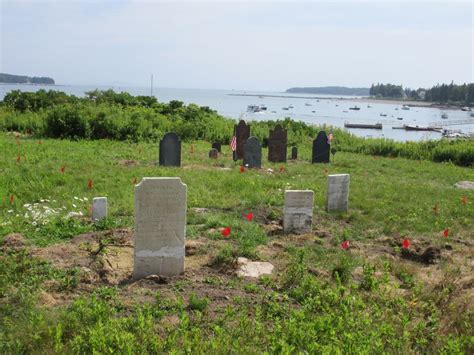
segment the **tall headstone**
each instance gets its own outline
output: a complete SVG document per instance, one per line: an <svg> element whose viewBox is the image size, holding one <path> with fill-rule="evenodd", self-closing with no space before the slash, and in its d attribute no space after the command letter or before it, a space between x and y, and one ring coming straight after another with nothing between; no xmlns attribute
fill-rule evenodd
<svg viewBox="0 0 474 355"><path fill-rule="evenodd" d="M236 136L237 144L235 154L235 160L243 159L244 157L244 146L250 136L250 125L247 125L244 120L240 120L238 124L234 126L235 136Z"/></svg>
<svg viewBox="0 0 474 355"><path fill-rule="evenodd" d="M107 197L95 197L94 199L93 197L92 216L92 220L97 221L99 221L105 218L107 218L107 212L108 208L107 203Z"/></svg>
<svg viewBox="0 0 474 355"><path fill-rule="evenodd" d="M330 145L326 134L324 131L320 131L316 138L313 142L312 151L312 163L330 163Z"/></svg>
<svg viewBox="0 0 474 355"><path fill-rule="evenodd" d="M336 174L334 175L328 175L327 182L327 194L326 209L328 212L337 211L344 212L348 210L348 202L349 190L350 174Z"/></svg>
<svg viewBox="0 0 474 355"><path fill-rule="evenodd" d="M268 147L268 160L272 162L286 162L287 146L287 130L282 129L281 125L277 124L274 130L270 130L269 134Z"/></svg>
<svg viewBox="0 0 474 355"><path fill-rule="evenodd" d="M259 141L256 137L250 137L247 141L244 146L244 159L243 161L245 166L249 168L261 168L262 153L262 149L261 145Z"/></svg>
<svg viewBox="0 0 474 355"><path fill-rule="evenodd" d="M314 192L310 190L285 190L284 209L284 219L283 221L284 231L290 233L306 233L311 232L312 228Z"/></svg>
<svg viewBox="0 0 474 355"><path fill-rule="evenodd" d="M218 157L218 150L213 148L213 150L212 148L209 152L209 158L213 159L217 159Z"/></svg>
<svg viewBox="0 0 474 355"><path fill-rule="evenodd" d="M212 143L212 149L216 149L220 154L221 152L221 143L217 142L213 142L215 143Z"/></svg>
<svg viewBox="0 0 474 355"><path fill-rule="evenodd" d="M164 136L160 142L159 157L159 165L164 166L171 166L180 167L181 163L181 141L177 135L173 132L167 132Z"/></svg>
<svg viewBox="0 0 474 355"><path fill-rule="evenodd" d="M134 269L133 274L134 278L142 278L150 275L173 276L184 272L185 242L187 186L177 177L145 178L135 187L135 235L134 258Z"/></svg>
<svg viewBox="0 0 474 355"><path fill-rule="evenodd" d="M291 150L291 160L297 160L298 156L298 150L296 146L293 146Z"/></svg>

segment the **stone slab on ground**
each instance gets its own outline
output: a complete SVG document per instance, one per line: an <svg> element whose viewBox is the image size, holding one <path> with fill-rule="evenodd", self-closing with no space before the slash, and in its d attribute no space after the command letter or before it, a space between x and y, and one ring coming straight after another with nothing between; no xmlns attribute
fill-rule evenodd
<svg viewBox="0 0 474 355"><path fill-rule="evenodd" d="M460 181L455 184L454 187L462 189L473 189L474 191L474 181Z"/></svg>
<svg viewBox="0 0 474 355"><path fill-rule="evenodd" d="M241 277L246 277L257 278L263 275L268 275L272 274L274 267L271 263L267 262L257 262L251 261L243 257L238 257L237 262L238 266L237 275Z"/></svg>

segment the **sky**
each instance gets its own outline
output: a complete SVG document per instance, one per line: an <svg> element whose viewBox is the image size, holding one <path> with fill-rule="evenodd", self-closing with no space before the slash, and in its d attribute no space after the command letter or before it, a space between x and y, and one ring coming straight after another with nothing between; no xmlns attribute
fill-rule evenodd
<svg viewBox="0 0 474 355"><path fill-rule="evenodd" d="M332 86L367 87L376 82L400 84L410 88L429 87L438 83L456 83L473 82L473 29L474 7L472 1L337 1L186 1L89 0L85 1L0 0L0 72L20 75L53 77L57 84L84 85L126 85L148 87L153 73L155 87L281 91L293 86Z"/></svg>

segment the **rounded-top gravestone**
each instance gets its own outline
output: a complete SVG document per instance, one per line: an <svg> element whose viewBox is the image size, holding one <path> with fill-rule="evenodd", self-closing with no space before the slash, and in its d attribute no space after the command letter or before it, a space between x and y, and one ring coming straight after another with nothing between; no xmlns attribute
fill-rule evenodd
<svg viewBox="0 0 474 355"><path fill-rule="evenodd" d="M159 153L159 165L164 166L171 166L180 167L181 163L181 141L177 135L173 132L167 132L164 136L160 142Z"/></svg>
<svg viewBox="0 0 474 355"><path fill-rule="evenodd" d="M250 168L261 168L262 150L261 145L259 141L256 137L250 137L247 141L244 147L244 165Z"/></svg>
<svg viewBox="0 0 474 355"><path fill-rule="evenodd" d="M216 149L211 149L209 152L209 158L213 159L217 159L218 157L218 150Z"/></svg>
<svg viewBox="0 0 474 355"><path fill-rule="evenodd" d="M287 130L282 129L281 125L277 124L274 129L275 130L270 130L269 134L268 143L268 160L272 162L286 162L287 146Z"/></svg>
<svg viewBox="0 0 474 355"><path fill-rule="evenodd" d="M327 135L326 135L325 131L320 131L316 138L313 142L312 151L312 163L330 163L330 146Z"/></svg>

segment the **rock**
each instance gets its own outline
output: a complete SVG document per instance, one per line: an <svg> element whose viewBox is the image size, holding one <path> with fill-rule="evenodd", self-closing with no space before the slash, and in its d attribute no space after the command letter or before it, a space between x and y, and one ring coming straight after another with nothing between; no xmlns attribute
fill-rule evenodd
<svg viewBox="0 0 474 355"><path fill-rule="evenodd" d="M470 189L474 190L474 181L460 181L455 184L454 187L462 189Z"/></svg>
<svg viewBox="0 0 474 355"><path fill-rule="evenodd" d="M271 263L267 262L253 262L248 260L247 258L239 257L237 260L238 269L236 274L241 277L245 277L258 278L263 275L268 275L272 274L274 267Z"/></svg>
<svg viewBox="0 0 474 355"><path fill-rule="evenodd" d="M185 243L185 255L188 256L195 255L201 247L205 245L205 243L197 240L186 240Z"/></svg>
<svg viewBox="0 0 474 355"><path fill-rule="evenodd" d="M22 249L24 248L26 243L25 238L22 234L18 233L11 233L7 235L6 235L3 241L1 249L6 250L17 250Z"/></svg>
<svg viewBox="0 0 474 355"><path fill-rule="evenodd" d="M144 278L147 280L152 281L158 284L165 284L167 283L167 279L164 277L157 275L150 275Z"/></svg>

